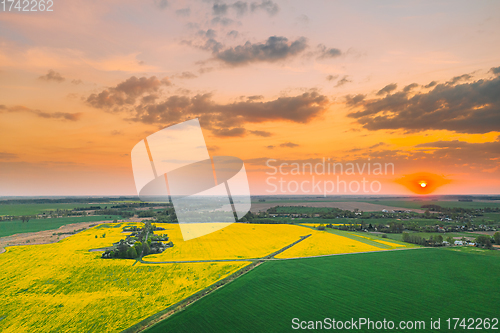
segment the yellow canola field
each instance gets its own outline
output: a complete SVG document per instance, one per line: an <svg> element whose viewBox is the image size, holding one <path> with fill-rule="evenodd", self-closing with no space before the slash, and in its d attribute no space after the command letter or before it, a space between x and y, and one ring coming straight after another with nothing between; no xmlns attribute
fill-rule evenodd
<svg viewBox="0 0 500 333"><path fill-rule="evenodd" d="M165 224L159 223L155 225L168 229L164 231L155 231L156 234L166 233L174 244L174 247L165 251L161 254L151 255L144 257L144 261L167 261L200 260L256 258L264 257L300 239L300 237L310 234L315 231L301 226L278 224L251 224L235 223L230 225L225 228L199 238L183 241L182 235L178 224Z"/></svg>
<svg viewBox="0 0 500 333"><path fill-rule="evenodd" d="M383 249L370 245L345 237L337 235L324 231L319 231L311 230L312 236L311 236L274 257L279 258L292 258L314 256L334 254L351 253L360 252L379 251Z"/></svg>
<svg viewBox="0 0 500 333"><path fill-rule="evenodd" d="M8 247L6 252L0 255L0 332L119 332L208 286L225 277L248 264L248 262L234 262L146 265L138 263L134 266L135 260L117 259L100 259L102 252L88 252L89 249L105 247L125 237L121 228L134 223L101 225L62 240L54 244Z"/></svg>
<svg viewBox="0 0 500 333"><path fill-rule="evenodd" d="M396 243L388 241L380 240L364 236L356 234L348 233L351 235L369 240L386 245L390 246L394 248L403 247L408 247L405 245Z"/></svg>

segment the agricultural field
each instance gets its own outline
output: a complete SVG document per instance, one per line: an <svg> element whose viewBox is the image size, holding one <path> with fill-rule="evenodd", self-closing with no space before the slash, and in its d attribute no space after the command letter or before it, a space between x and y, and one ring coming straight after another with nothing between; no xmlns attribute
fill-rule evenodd
<svg viewBox="0 0 500 333"><path fill-rule="evenodd" d="M292 332L292 319L309 320L322 320L327 317L342 321L363 317L373 320L414 321L425 320L426 332L430 331L429 320L440 318L442 330L447 318L498 318L500 314L498 310L500 296L497 292L500 272L500 262L495 251L476 249L434 249L423 248L407 251L390 251L352 255L267 262L239 278L218 291L209 295L146 331L150 333L181 332ZM350 330L354 332L366 332L366 330ZM464 330L457 329L449 331L459 332ZM401 333L406 330L394 330Z"/></svg>
<svg viewBox="0 0 500 333"><path fill-rule="evenodd" d="M154 232L160 235L166 233L175 245L171 250L155 255L151 255L144 257L145 261L203 260L226 259L259 258L270 254L300 239L301 236L305 236L316 231L298 226L281 224L271 225L234 223L225 228L202 237L184 241L178 224L167 224L157 223L156 225L167 229L163 231Z"/></svg>
<svg viewBox="0 0 500 333"><path fill-rule="evenodd" d="M56 229L64 225L83 222L88 222L120 219L120 216L109 215L107 216L97 216L75 217L52 218L42 219L32 219L27 222L23 222L19 220L10 221L8 220L0 221L0 237L4 237L16 234L24 233L37 232L39 231Z"/></svg>
<svg viewBox="0 0 500 333"><path fill-rule="evenodd" d="M34 203L28 204L16 204L0 203L0 216L4 216L6 215L11 216L30 215L41 214L46 213L50 211L61 210L70 210L76 208L90 207L99 206L102 208L113 205L112 203L101 203L97 204L85 203L48 203L38 204Z"/></svg>
<svg viewBox="0 0 500 333"><path fill-rule="evenodd" d="M422 205L437 205L446 208L473 208L500 207L500 201L477 201L467 202L455 200L454 201L448 200L420 200L416 201L410 200L387 200L382 199L378 200L361 200L357 202L363 202L371 204L392 206L397 207L409 209L420 209Z"/></svg>
<svg viewBox="0 0 500 333"><path fill-rule="evenodd" d="M0 309L0 332L31 332L35 331L52 332L74 331L79 332L119 332L210 285L247 265L247 262L199 263L148 265L131 260L122 259L116 260L99 258L103 252L89 252L90 249L106 247L123 238L122 228L126 226L139 225L134 223L120 223L116 224L102 224L52 244L9 247L5 253L0 254L0 298L2 302Z"/></svg>

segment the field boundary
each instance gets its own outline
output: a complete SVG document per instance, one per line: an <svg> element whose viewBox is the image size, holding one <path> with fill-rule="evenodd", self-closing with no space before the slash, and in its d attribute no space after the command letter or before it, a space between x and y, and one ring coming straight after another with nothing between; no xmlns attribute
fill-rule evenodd
<svg viewBox="0 0 500 333"><path fill-rule="evenodd" d="M228 276L201 290L188 297L145 319L120 332L123 333L137 333L145 330L166 319L177 312L185 310L185 308L213 292L221 288L265 262L261 260L259 261L254 261Z"/></svg>

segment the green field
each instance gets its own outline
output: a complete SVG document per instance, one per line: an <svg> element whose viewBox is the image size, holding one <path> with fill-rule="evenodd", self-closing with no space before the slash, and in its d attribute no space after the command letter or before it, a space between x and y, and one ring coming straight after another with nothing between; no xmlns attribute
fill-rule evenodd
<svg viewBox="0 0 500 333"><path fill-rule="evenodd" d="M108 206L108 208L115 204L111 203L101 203L97 204L79 203L54 203L32 204L8 204L2 203L0 206L0 216L6 216L4 215L13 216L30 215L41 214L53 210L70 210L75 208L95 206L101 206L101 208Z"/></svg>
<svg viewBox="0 0 500 333"><path fill-rule="evenodd" d="M39 231L56 229L64 225L75 223L119 219L119 216L110 215L108 216L98 216L76 217L57 218L37 219L33 219L28 222L23 222L19 220L11 221L0 221L0 237L4 237L20 233L38 232Z"/></svg>
<svg viewBox="0 0 500 333"><path fill-rule="evenodd" d="M412 209L420 209L424 205L437 205L446 208L477 208L496 207L500 207L500 201L482 202L473 201L471 202L449 201L413 201L412 199L408 200L382 200L356 200L356 201L369 203L388 206L398 207Z"/></svg>
<svg viewBox="0 0 500 333"><path fill-rule="evenodd" d="M446 317L500 318L498 284L500 265L496 251L473 249L421 249L268 262L258 267L226 286L152 327L146 332L292 332L292 318L315 321L330 318L344 321L353 318L369 318L374 321L383 319L392 320L398 325L400 321L425 321L426 329L420 331L431 332L429 322L431 318L441 318L441 332L459 332L463 329L448 330L444 328ZM350 330L354 332L366 332L366 330ZM406 330L393 330L399 332Z"/></svg>

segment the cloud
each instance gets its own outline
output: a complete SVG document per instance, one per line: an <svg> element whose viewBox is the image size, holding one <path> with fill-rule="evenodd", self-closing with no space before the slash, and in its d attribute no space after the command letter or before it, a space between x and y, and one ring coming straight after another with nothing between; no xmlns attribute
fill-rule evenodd
<svg viewBox="0 0 500 333"><path fill-rule="evenodd" d="M231 31L227 33L227 36L233 38L234 38L238 37L239 33L239 32L235 30L231 30Z"/></svg>
<svg viewBox="0 0 500 333"><path fill-rule="evenodd" d="M18 156L17 154L2 152L0 152L0 160L8 160L17 158Z"/></svg>
<svg viewBox="0 0 500 333"><path fill-rule="evenodd" d="M416 83L412 83L412 84L405 86L403 89L404 92L409 92L413 89L418 87L419 85Z"/></svg>
<svg viewBox="0 0 500 333"><path fill-rule="evenodd" d="M83 81L79 79L75 79L70 82L73 84L78 85L83 83Z"/></svg>
<svg viewBox="0 0 500 333"><path fill-rule="evenodd" d="M197 78L197 76L191 72L185 71L180 74L172 76L172 77L182 79L192 79Z"/></svg>
<svg viewBox="0 0 500 333"><path fill-rule="evenodd" d="M231 7L234 9L239 16L244 15L248 10L248 5L246 2L238 1L234 3L233 3Z"/></svg>
<svg viewBox="0 0 500 333"><path fill-rule="evenodd" d="M496 75L500 75L500 66L498 67L494 67L490 69L490 72Z"/></svg>
<svg viewBox="0 0 500 333"><path fill-rule="evenodd" d="M218 17L216 17L212 19L211 22L213 25L217 25L219 24L223 26L227 26L233 23L235 21L233 20L228 18L222 17L224 18Z"/></svg>
<svg viewBox="0 0 500 333"><path fill-rule="evenodd" d="M271 1L267 0L269 1L262 1L261 3L253 2L250 7L252 12L259 10L263 10L267 12L270 16L276 15L279 11L279 6L275 3Z"/></svg>
<svg viewBox="0 0 500 333"><path fill-rule="evenodd" d="M331 81L335 80L340 76L338 75L328 75L326 78L327 81Z"/></svg>
<svg viewBox="0 0 500 333"><path fill-rule="evenodd" d="M304 36L290 43L286 37L272 36L264 43L255 43L253 44L249 41L242 45L225 49L226 50L219 51L219 45L216 45L218 49L213 49L215 59L231 66L237 66L244 65L255 62L274 62L294 56L304 51L307 46L307 42Z"/></svg>
<svg viewBox="0 0 500 333"><path fill-rule="evenodd" d="M429 154L432 158L440 160L446 160L457 166L479 166L483 168L492 168L500 166L500 162L497 157L500 156L500 136L495 140L497 141L478 143L471 143L457 140L447 141L438 141L419 144L414 147L425 149L422 153Z"/></svg>
<svg viewBox="0 0 500 333"><path fill-rule="evenodd" d="M263 137L268 137L272 136L272 133L271 132L256 130L250 131L251 133L251 134Z"/></svg>
<svg viewBox="0 0 500 333"><path fill-rule="evenodd" d="M162 10L166 8L167 6L168 8L168 1L166 0L154 0L154 3L156 7Z"/></svg>
<svg viewBox="0 0 500 333"><path fill-rule="evenodd" d="M424 86L424 88L429 88L434 87L437 83L437 81L431 81L430 83Z"/></svg>
<svg viewBox="0 0 500 333"><path fill-rule="evenodd" d="M113 130L112 132L111 130L111 135L115 136L124 134L120 131L118 130Z"/></svg>
<svg viewBox="0 0 500 333"><path fill-rule="evenodd" d="M169 85L171 84L167 77L166 79L160 80L155 76L148 78L144 77L138 78L134 76L120 83L115 87L106 88L99 93L92 94L87 98L86 102L90 105L95 108L108 109L121 107L127 105L133 105L139 97L147 93L156 93L162 85Z"/></svg>
<svg viewBox="0 0 500 333"><path fill-rule="evenodd" d="M319 52L318 58L320 59L325 58L332 58L339 57L342 53L339 49L335 48L328 48L324 45L323 44L319 44L318 46Z"/></svg>
<svg viewBox="0 0 500 333"><path fill-rule="evenodd" d="M280 147L294 148L299 146L300 145L291 142L288 142L280 144Z"/></svg>
<svg viewBox="0 0 500 333"><path fill-rule="evenodd" d="M335 87L339 87L351 82L352 82L351 80L347 79L348 77L346 74L342 79L338 81Z"/></svg>
<svg viewBox="0 0 500 333"><path fill-rule="evenodd" d="M197 35L202 37L205 38L209 39L217 37L216 36L216 31L212 29L207 29L209 30L199 30L197 33Z"/></svg>
<svg viewBox="0 0 500 333"><path fill-rule="evenodd" d="M378 96L391 93L393 91L397 89L397 84L393 83L393 84L386 85L386 86L378 91L376 95Z"/></svg>
<svg viewBox="0 0 500 333"><path fill-rule="evenodd" d="M190 119L199 117L203 126L218 136L242 136L248 133L241 129L248 123L261 123L269 121L288 121L298 123L308 123L325 112L329 104L329 98L312 91L297 96L287 97L281 97L275 100L263 102L258 100L249 100L225 104L217 104L212 99L212 94L197 95L193 97L174 95L156 103L137 105L131 120L137 121L149 124L157 124L168 125L178 123ZM250 131L251 134L267 137L270 133L263 131Z"/></svg>
<svg viewBox="0 0 500 333"><path fill-rule="evenodd" d="M65 79L60 73L53 71L55 70L50 69L46 75L43 75L38 78L39 80L50 81L61 82L65 81Z"/></svg>
<svg viewBox="0 0 500 333"><path fill-rule="evenodd" d="M360 103L365 99L366 95L360 94L356 94L358 95L350 96L352 95L346 95L345 97L347 106L354 106Z"/></svg>
<svg viewBox="0 0 500 333"><path fill-rule="evenodd" d="M455 80L455 78L444 84L437 84L432 90L425 93L419 93L410 97L406 91L398 92L379 98L363 101L356 105L363 108L359 111L353 112L347 116L354 118L368 130L393 129L401 129L412 132L430 130L447 130L462 133L486 133L500 130L500 76L492 79L483 79L468 83L462 83L454 85L449 83L454 81L458 82L464 79Z"/></svg>
<svg viewBox="0 0 500 333"><path fill-rule="evenodd" d="M212 11L214 15L226 15L229 7L227 4L223 3L215 3L212 8Z"/></svg>
<svg viewBox="0 0 500 333"><path fill-rule="evenodd" d="M186 8L184 8L176 10L175 12L177 16L185 17L189 17L191 12L190 8L188 7Z"/></svg>
<svg viewBox="0 0 500 333"><path fill-rule="evenodd" d="M276 148L275 147L274 145L269 145L265 148L272 149Z"/></svg>
<svg viewBox="0 0 500 333"><path fill-rule="evenodd" d="M246 131L244 128L243 128L237 127L239 128L233 128L229 129L225 128L216 128L212 129L212 133L216 136L221 137L241 137L245 135Z"/></svg>
<svg viewBox="0 0 500 333"><path fill-rule="evenodd" d="M14 106L12 107L0 106L0 110L4 110L8 112L17 113L23 112L30 113L42 118L51 119L57 119L73 121L78 121L81 117L83 113L77 113L55 112L45 112L37 109L33 109L23 106Z"/></svg>
<svg viewBox="0 0 500 333"><path fill-rule="evenodd" d="M463 74L463 75L452 78L453 79L449 81L446 83L452 85L457 83L458 82L463 81L467 81L473 78L472 77L470 74Z"/></svg>

